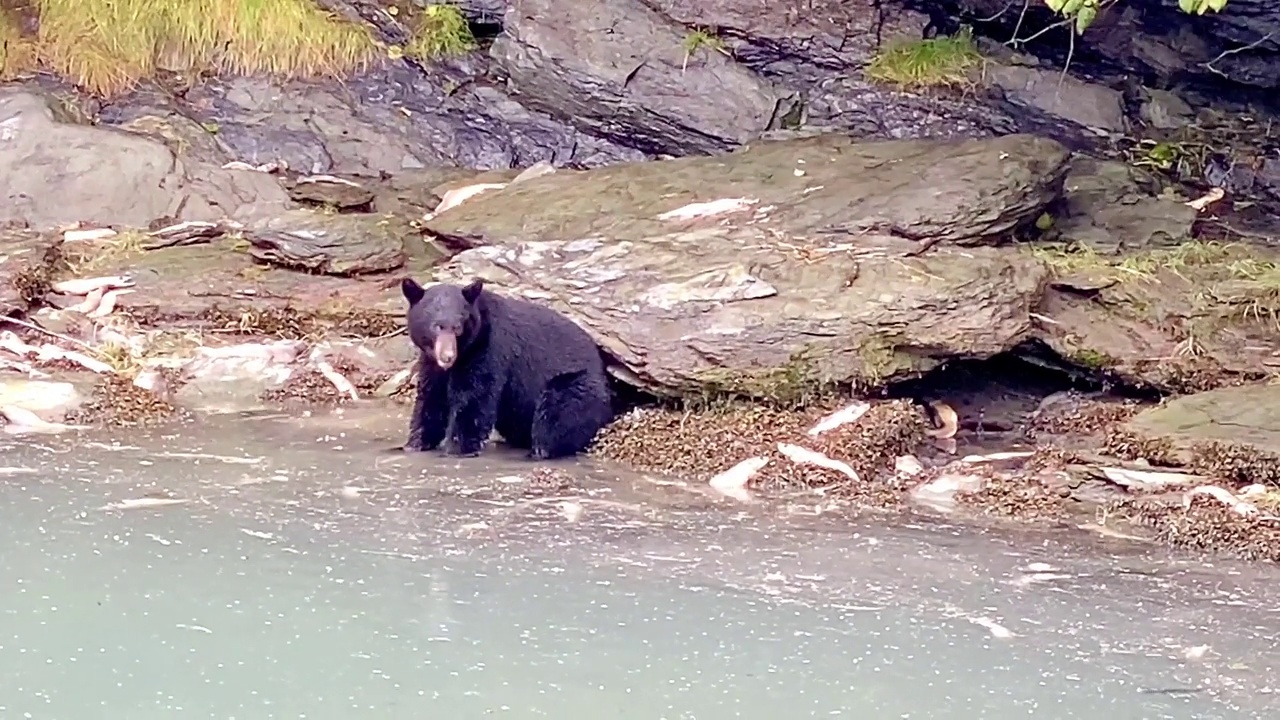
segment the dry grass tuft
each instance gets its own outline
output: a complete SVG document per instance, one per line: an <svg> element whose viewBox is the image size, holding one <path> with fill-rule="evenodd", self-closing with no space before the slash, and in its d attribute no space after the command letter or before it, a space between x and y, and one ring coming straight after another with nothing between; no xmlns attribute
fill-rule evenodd
<svg viewBox="0 0 1280 720"><path fill-rule="evenodd" d="M296 78L339 77L361 70L379 58L393 55L362 25L349 22L319 8L312 0L31 0L39 19L37 37L24 38L17 18L11 15L0 26L0 35L6 42L0 74L15 74L41 64L88 90L107 97L127 90L157 70L190 71L211 70L245 75L266 74ZM412 45L427 57L467 51L473 46L471 33L459 11L451 6L431 6L420 12L419 33Z"/></svg>
<svg viewBox="0 0 1280 720"><path fill-rule="evenodd" d="M0 81L13 79L35 69L38 64L38 52L34 41L23 35L21 22L16 15L4 8L0 8Z"/></svg>

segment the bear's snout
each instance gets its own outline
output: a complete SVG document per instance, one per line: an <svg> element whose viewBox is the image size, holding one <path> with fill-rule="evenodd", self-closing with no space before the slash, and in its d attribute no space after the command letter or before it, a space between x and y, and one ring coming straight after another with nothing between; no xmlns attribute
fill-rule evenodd
<svg viewBox="0 0 1280 720"><path fill-rule="evenodd" d="M436 336L433 346L433 356L439 368L446 370L451 368L457 358L457 338L455 334L448 332L442 332Z"/></svg>

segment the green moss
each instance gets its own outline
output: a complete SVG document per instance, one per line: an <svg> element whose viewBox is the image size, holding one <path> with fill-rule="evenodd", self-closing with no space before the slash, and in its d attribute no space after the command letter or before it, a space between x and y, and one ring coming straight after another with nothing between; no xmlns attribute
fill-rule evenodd
<svg viewBox="0 0 1280 720"><path fill-rule="evenodd" d="M863 365L864 381L867 386L878 386L895 373L904 367L897 351L898 343L892 338L882 335L873 335L864 340L858 349L859 357Z"/></svg>
<svg viewBox="0 0 1280 720"><path fill-rule="evenodd" d="M897 344L892 338L876 335L865 340L857 349L857 356L862 365L862 375L851 382L834 380L822 368L833 362L831 351L807 347L796 352L781 366L753 372L718 368L705 371L699 375L700 390L682 399L682 404L703 410L737 406L744 400L785 409L805 408L820 404L854 390L878 387L895 374L912 366L897 352Z"/></svg>
<svg viewBox="0 0 1280 720"><path fill-rule="evenodd" d="M863 71L866 79L900 86L910 90L937 87L966 87L974 84L973 74L984 62L969 32L963 31L953 36L918 40L907 40L891 43L873 58Z"/></svg>
<svg viewBox="0 0 1280 720"><path fill-rule="evenodd" d="M784 408L802 408L818 403L839 391L839 384L822 378L815 351L805 348L793 354L784 365L755 372L717 368L704 371L698 378L702 388L685 399L685 403L701 408L713 408L726 405L731 406L742 400L750 400Z"/></svg>
<svg viewBox="0 0 1280 720"><path fill-rule="evenodd" d="M1116 361L1113 357L1103 352L1091 349L1081 349L1070 353L1067 359L1077 365L1094 370L1100 370L1115 366Z"/></svg>

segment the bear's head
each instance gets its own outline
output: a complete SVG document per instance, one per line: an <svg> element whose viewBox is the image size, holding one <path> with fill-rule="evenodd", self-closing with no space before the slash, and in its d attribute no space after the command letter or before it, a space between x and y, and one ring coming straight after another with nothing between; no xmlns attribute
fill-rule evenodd
<svg viewBox="0 0 1280 720"><path fill-rule="evenodd" d="M402 280L402 291L409 304L407 315L407 326L410 337L419 350L432 359L441 370L449 370L481 330L481 314L478 302L484 283L478 279L463 287L449 284L438 284L425 289L410 277Z"/></svg>

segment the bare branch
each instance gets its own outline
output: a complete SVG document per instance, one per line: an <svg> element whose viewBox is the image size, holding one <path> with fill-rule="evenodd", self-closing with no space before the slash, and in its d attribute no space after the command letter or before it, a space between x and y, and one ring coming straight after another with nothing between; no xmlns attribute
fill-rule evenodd
<svg viewBox="0 0 1280 720"><path fill-rule="evenodd" d="M1225 79L1232 80L1228 75L1213 65L1229 56L1252 50L1260 46L1269 40L1275 35L1275 31L1271 31L1261 38L1244 46L1224 51L1208 62L1201 64L1204 68L1216 74Z"/></svg>
<svg viewBox="0 0 1280 720"><path fill-rule="evenodd" d="M1069 17L1051 24L1043 28L1029 37L1021 39L1015 38L1006 43L1006 45L1012 47L1030 42L1054 29L1070 25L1076 21L1073 17Z"/></svg>
<svg viewBox="0 0 1280 720"><path fill-rule="evenodd" d="M974 22L982 23L994 21L1003 15L1017 0L1009 0L1004 7L989 17L983 18L975 18ZM1024 0L1023 11L1025 12L1026 7L1030 0Z"/></svg>

